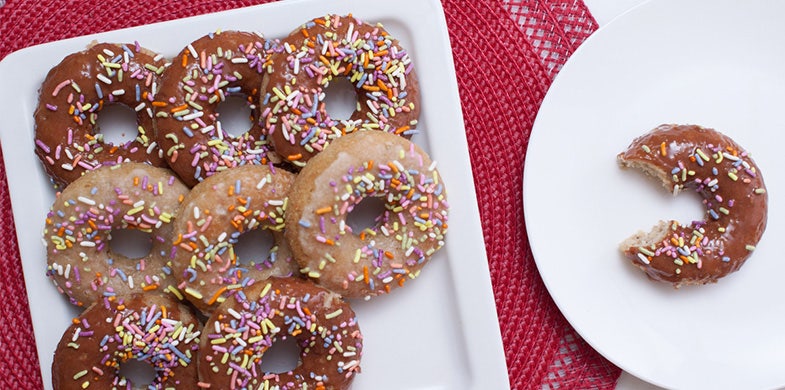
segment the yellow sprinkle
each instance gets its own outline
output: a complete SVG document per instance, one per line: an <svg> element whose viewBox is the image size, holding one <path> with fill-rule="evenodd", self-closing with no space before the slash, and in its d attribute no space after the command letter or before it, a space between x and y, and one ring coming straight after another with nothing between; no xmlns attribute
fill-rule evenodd
<svg viewBox="0 0 785 390"><path fill-rule="evenodd" d="M186 293L198 299L202 299L203 297L201 293L200 292L189 287L185 289L185 291Z"/></svg>

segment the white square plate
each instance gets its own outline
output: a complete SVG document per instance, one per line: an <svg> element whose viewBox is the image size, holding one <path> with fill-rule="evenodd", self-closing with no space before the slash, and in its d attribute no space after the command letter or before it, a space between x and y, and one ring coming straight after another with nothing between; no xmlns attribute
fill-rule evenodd
<svg viewBox="0 0 785 390"><path fill-rule="evenodd" d="M81 50L91 41L136 42L171 58L190 42L205 34L221 29L259 31L269 38L282 38L306 20L328 13L352 14L364 20L382 23L411 52L420 80L423 110L418 128L422 132L413 138L437 161L448 190L451 207L450 228L445 246L425 268L420 278L396 293L366 302L353 302L365 339L362 372L353 384L356 389L400 389L509 388L509 384L475 194L455 73L444 14L438 0L362 1L330 1L300 0L263 5L70 39L27 48L11 54L0 63L0 90L16 92L0 95L4 120L0 133L38 352L45 386L51 388L50 369L54 350L63 332L77 313L45 278L46 256L40 237L46 212L54 200L54 191L33 151L34 124L33 112L37 104L39 87L47 72L67 54Z"/></svg>

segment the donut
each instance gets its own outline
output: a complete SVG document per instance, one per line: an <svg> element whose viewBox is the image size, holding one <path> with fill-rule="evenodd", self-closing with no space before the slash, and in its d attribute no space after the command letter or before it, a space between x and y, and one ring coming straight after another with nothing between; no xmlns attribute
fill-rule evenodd
<svg viewBox="0 0 785 390"><path fill-rule="evenodd" d="M104 165L112 165L126 161L145 162L155 166L167 166L154 134L154 117L153 102L156 96L160 75L169 63L161 56L141 47L138 43L128 44L98 43L81 52L70 54L49 71L40 89L39 102L34 114L35 124L35 152L52 181L62 187L80 177L83 173ZM109 104L125 105L135 111L138 133L135 139L119 145L104 141L97 122L101 110Z"/></svg>
<svg viewBox="0 0 785 390"><path fill-rule="evenodd" d="M419 85L409 53L379 24L366 23L350 15L344 16L327 14L303 24L282 41L285 51L272 56L272 71L265 76L262 86L262 116L273 147L282 158L297 167L302 167L312 157L327 146L333 139L358 130L378 130L410 137L414 133L420 113ZM353 85L357 98L356 108L350 118L333 118L327 113L325 105L326 89L339 78L344 78Z"/></svg>
<svg viewBox="0 0 785 390"><path fill-rule="evenodd" d="M52 366L52 381L54 389L99 389L142 388L133 384L130 379L124 377L120 370L124 363L136 360L150 365L155 370L155 378L145 389L193 388L198 376L196 360L202 328L198 320L188 307L169 296L150 294L133 294L125 297L97 302L85 310L65 331L55 351Z"/></svg>
<svg viewBox="0 0 785 390"><path fill-rule="evenodd" d="M230 167L251 164L267 164L272 159L276 159L269 149L263 128L257 124L259 91L263 75L269 71L269 55L278 48L274 41L268 41L254 33L238 31L221 31L201 37L185 47L175 58L172 65L164 72L156 114L157 137L169 165L187 185L192 186L209 176ZM239 137L232 136L223 129L217 111L218 105L231 95L246 96L251 112L252 127Z"/></svg>
<svg viewBox="0 0 785 390"><path fill-rule="evenodd" d="M360 371L363 342L361 332L351 306L335 293L320 287L309 281L294 277L286 278L274 277L238 291L223 302L207 321L198 356L199 378L198 388L221 389L346 389ZM278 373L264 372L259 369L266 351L275 343L292 337L300 348L299 365L290 371Z"/></svg>
<svg viewBox="0 0 785 390"><path fill-rule="evenodd" d="M297 263L291 259L291 254L283 238L284 216L288 192L294 177L293 173L262 165L247 165L226 170L209 177L195 186L184 200L174 224L171 261L179 282L179 289L202 312L208 314L224 300L227 293L258 280L263 280L272 275L287 276L297 272ZM242 263L233 248L243 233L256 229L264 229L272 232L274 245L268 258Z"/></svg>
<svg viewBox="0 0 785 390"><path fill-rule="evenodd" d="M46 217L43 236L47 254L47 275L62 293L66 294L72 304L85 307L106 297L146 291L171 292L179 296L168 259L171 247L172 219L188 189L170 170L141 163L128 162L112 166L104 166L88 172L73 182L58 194ZM113 232L119 229L136 229L150 234L152 244L150 254L138 259L132 259L113 251L109 245Z"/></svg>
<svg viewBox="0 0 785 390"><path fill-rule="evenodd" d="M652 279L672 284L677 288L683 285L701 285L715 282L720 278L739 269L753 252L766 228L768 197L761 171L747 152L729 137L715 130L695 125L662 125L635 139L626 150L619 154L617 160L622 167L639 169L659 180L666 189L675 195L685 189L695 190L701 198L705 211L704 219L687 224L676 221L662 221L649 232L639 232L623 242L620 247L624 255Z"/></svg>
<svg viewBox="0 0 785 390"><path fill-rule="evenodd" d="M349 298L364 298L387 293L416 277L432 255L443 246L448 224L448 205L443 181L430 157L411 141L393 134L377 131L363 131L348 134L332 142L331 147L316 155L298 174L290 191L284 234L300 267L300 271L320 284ZM346 223L347 217L358 204L368 197L377 197L384 202L384 212L376 219L376 225L356 232Z"/></svg>

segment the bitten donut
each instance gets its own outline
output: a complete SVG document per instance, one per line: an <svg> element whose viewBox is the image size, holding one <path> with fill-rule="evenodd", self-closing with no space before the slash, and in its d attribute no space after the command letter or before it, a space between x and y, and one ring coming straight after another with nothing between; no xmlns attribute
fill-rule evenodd
<svg viewBox="0 0 785 390"><path fill-rule="evenodd" d="M283 238L284 216L288 192L294 177L292 173L279 169L261 165L247 165L226 170L209 177L194 187L185 199L174 224L172 255L173 267L180 283L179 288L192 303L203 312L208 314L225 299L229 292L272 275L287 276L297 272L297 263L292 260L290 251ZM272 232L274 244L269 257L260 261L243 262L234 251L234 246L242 234L255 229L264 229Z"/></svg>
<svg viewBox="0 0 785 390"><path fill-rule="evenodd" d="M316 285L309 281L297 278L270 278L231 295L213 314L206 324L199 351L199 388L224 389L347 389L360 370L363 342L355 314L349 304L338 295ZM300 350L298 366L290 371L278 373L262 372L260 368L265 352L276 342L288 338L295 339Z"/></svg>
<svg viewBox="0 0 785 390"><path fill-rule="evenodd" d="M715 282L720 278L739 269L753 252L766 228L767 220L767 192L761 172L748 153L729 137L714 130L694 125L662 125L634 140L626 150L618 155L620 166L640 169L659 180L667 190L675 194L686 188L694 190L702 197L706 212L704 219L686 224L676 221L662 221L648 233L640 232L621 243L621 250L632 263L644 271L651 279L671 283L676 287L683 285L696 285Z"/></svg>
<svg viewBox="0 0 785 390"><path fill-rule="evenodd" d="M104 165L112 165L126 161L144 162L157 166L166 166L154 135L154 112L152 104L156 96L160 75L168 64L162 56L145 49L136 44L122 44L98 43L83 51L69 55L49 71L40 89L39 103L34 115L35 121L35 152L54 183L63 186L75 180L85 172ZM97 123L101 110L111 104L119 104L132 108L136 115L138 133L135 139L120 145L115 145L104 140Z"/></svg>
<svg viewBox="0 0 785 390"><path fill-rule="evenodd" d="M209 34L191 43L178 54L163 76L160 98L157 103L157 137L169 165L187 185L192 186L209 176L229 167L251 164L267 164L271 156L263 128L257 124L259 91L263 75L269 71L269 56L278 46L254 33L235 31L225 31ZM223 129L217 111L219 104L232 94L247 98L251 113L251 129L239 136L232 136Z"/></svg>
<svg viewBox="0 0 785 390"><path fill-rule="evenodd" d="M198 374L196 364L197 352L202 328L196 317L189 308L168 296L148 294L134 294L126 297L98 302L83 312L64 333L55 352L52 367L53 389L119 389L143 388L123 376L120 370L124 363L136 360L150 365L155 370L155 377L146 389L195 388Z"/></svg>
<svg viewBox="0 0 785 390"><path fill-rule="evenodd" d="M331 146L313 158L298 175L291 189L284 233L302 272L320 284L349 298L368 297L389 292L416 277L432 255L443 246L448 224L448 203L443 181L428 155L409 140L389 133L374 131L364 131L350 134L335 140ZM377 197L383 201L385 210L378 218L376 225L356 232L346 223L347 217L358 204L368 197Z"/></svg>
<svg viewBox="0 0 785 390"><path fill-rule="evenodd" d="M369 24L350 16L328 15L306 22L283 41L284 52L272 58L272 72L266 75L262 89L263 119L274 148L282 158L300 167L337 137L358 130L378 130L410 137L417 124L420 110L419 85L409 53L379 24ZM354 87L357 99L356 109L350 118L333 118L326 112L325 101L327 89L340 78L348 80Z"/></svg>
<svg viewBox="0 0 785 390"><path fill-rule="evenodd" d="M63 192L58 194L47 216L43 234L47 255L47 273L59 290L67 295L72 303L79 306L87 306L106 297L145 291L167 291L179 295L168 260L172 230L171 221L188 189L170 170L141 163L123 163L118 165L101 167L87 173L69 185ZM136 229L150 234L152 245L149 255L135 259L114 252L109 245L114 231L120 229Z"/></svg>

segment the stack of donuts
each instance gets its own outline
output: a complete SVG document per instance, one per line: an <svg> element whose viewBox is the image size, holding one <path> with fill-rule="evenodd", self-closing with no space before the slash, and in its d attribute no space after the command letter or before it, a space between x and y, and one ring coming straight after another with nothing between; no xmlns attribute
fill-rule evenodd
<svg viewBox="0 0 785 390"><path fill-rule="evenodd" d="M346 389L360 371L363 337L350 302L392 292L416 278L433 254L443 246L448 224L447 194L435 163L410 138L417 130L420 107L418 82L409 53L379 24L368 24L352 16L326 15L305 22L282 40L267 40L257 33L234 31L212 32L188 44L172 59L133 43L98 43L68 56L50 71L42 85L35 120L35 151L58 192L44 223L43 238L47 254L47 276L70 303L84 309L65 332L55 352L52 377L55 389L129 388L134 385L120 370L127 361L142 360L156 372L150 388L264 389ZM102 109L111 104L127 105L137 114L137 138L120 145L105 141L97 123ZM252 127L237 137L223 129L217 107L230 96L243 96L250 107ZM277 340L294 339L301 350L297 367L287 372L266 372L260 367L265 353ZM330 85L343 78L354 86L358 105L349 118L332 118L324 103ZM152 243L149 254L133 260L111 248L112 233L132 229L148 234ZM275 245L261 260L241 261L235 248L242 235L257 228L271 233ZM346 218L366 198L380 198L385 207L372 226L356 232Z"/></svg>

